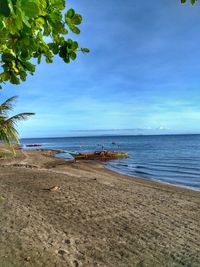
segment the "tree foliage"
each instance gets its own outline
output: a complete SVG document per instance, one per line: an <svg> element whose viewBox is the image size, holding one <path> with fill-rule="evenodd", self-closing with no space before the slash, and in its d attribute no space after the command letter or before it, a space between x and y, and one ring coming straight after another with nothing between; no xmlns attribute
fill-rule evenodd
<svg viewBox="0 0 200 267"><path fill-rule="evenodd" d="M47 63L52 63L54 55L57 55L62 58L64 62L68 63L72 60L75 60L77 56L77 52L81 50L84 54L90 51L86 48L79 48L79 44L75 41L66 37L69 31L79 35L80 31L79 26L82 21L82 17L80 14L76 13L74 9L70 9L65 12L65 0L0 0L0 48L2 72L0 74L0 83L8 81L13 84L18 84L22 81L25 81L28 73L34 74L35 70L34 57L39 65L43 56Z"/></svg>
<svg viewBox="0 0 200 267"><path fill-rule="evenodd" d="M194 5L197 1L198 0L189 0L192 5ZM186 0L181 0L181 3L186 3L188 1Z"/></svg>
<svg viewBox="0 0 200 267"><path fill-rule="evenodd" d="M16 129L16 123L19 121L27 119L30 116L35 114L33 113L22 113L15 115L11 117L8 117L8 112L12 110L13 110L14 102L17 97L15 96L13 96L0 105L0 140L5 142L9 144L10 145L12 141L19 143L19 138L18 133Z"/></svg>

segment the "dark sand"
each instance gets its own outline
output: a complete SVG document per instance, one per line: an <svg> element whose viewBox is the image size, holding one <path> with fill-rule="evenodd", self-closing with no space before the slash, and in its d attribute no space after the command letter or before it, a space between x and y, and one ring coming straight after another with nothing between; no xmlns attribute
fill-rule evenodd
<svg viewBox="0 0 200 267"><path fill-rule="evenodd" d="M0 160L0 267L31 266L37 267L44 266L49 267L86 266L118 266L157 267L200 266L200 193L193 191L174 187L140 179L127 177L108 170L100 163L79 161L75 163L51 157L52 151L33 151L29 152L19 151L16 159Z"/></svg>

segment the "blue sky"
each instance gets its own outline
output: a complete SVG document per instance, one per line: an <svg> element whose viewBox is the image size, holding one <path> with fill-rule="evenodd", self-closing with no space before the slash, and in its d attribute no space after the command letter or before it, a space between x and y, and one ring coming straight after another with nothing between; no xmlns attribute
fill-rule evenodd
<svg viewBox="0 0 200 267"><path fill-rule="evenodd" d="M29 76L26 82L18 86L6 85L1 92L1 100L14 95L19 95L15 112L31 111L37 114L25 122L20 122L18 128L21 137L43 137L104 134L109 133L132 134L200 133L200 4L192 6L188 4L182 5L177 1L172 0L152 1L120 0L101 1L93 0L68 0L68 7L72 6L84 17L80 36L73 36L81 46L90 48L91 52L87 55L79 54L76 61L68 65L56 57L54 63L49 65L43 63L38 67L34 76Z"/></svg>

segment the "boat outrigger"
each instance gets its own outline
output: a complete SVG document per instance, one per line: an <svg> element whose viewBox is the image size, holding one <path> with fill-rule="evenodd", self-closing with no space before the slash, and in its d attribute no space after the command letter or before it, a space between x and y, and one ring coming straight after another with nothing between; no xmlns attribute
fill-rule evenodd
<svg viewBox="0 0 200 267"><path fill-rule="evenodd" d="M111 160L124 158L128 158L128 153L124 152L120 152L107 150L104 150L102 151L87 152L73 153L70 152L70 154L77 160L104 160L102 161Z"/></svg>

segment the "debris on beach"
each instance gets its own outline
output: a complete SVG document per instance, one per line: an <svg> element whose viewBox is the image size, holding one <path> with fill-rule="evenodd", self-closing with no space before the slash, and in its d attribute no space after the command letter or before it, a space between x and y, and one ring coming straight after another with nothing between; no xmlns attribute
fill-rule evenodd
<svg viewBox="0 0 200 267"><path fill-rule="evenodd" d="M51 191L51 192L55 191L59 191L60 189L60 187L58 186L52 186L52 187L45 189L42 190L47 191Z"/></svg>

